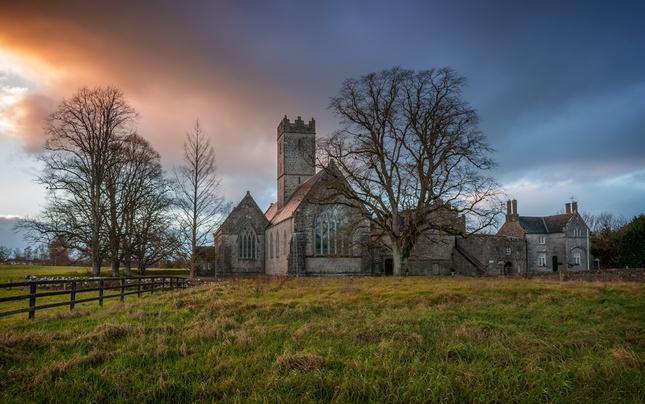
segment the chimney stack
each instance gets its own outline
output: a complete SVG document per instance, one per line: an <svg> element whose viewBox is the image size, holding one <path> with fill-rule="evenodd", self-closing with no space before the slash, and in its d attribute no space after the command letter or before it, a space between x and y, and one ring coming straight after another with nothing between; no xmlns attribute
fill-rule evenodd
<svg viewBox="0 0 645 404"><path fill-rule="evenodd" d="M518 221L519 217L517 213L517 202L514 198L512 201L510 200L507 201L507 211L506 220L507 222L511 222Z"/></svg>
<svg viewBox="0 0 645 404"><path fill-rule="evenodd" d="M515 199L512 200L513 211L513 215L517 218L518 214L517 207L517 200Z"/></svg>
<svg viewBox="0 0 645 404"><path fill-rule="evenodd" d="M577 202L572 202L572 213L577 213L578 209Z"/></svg>
<svg viewBox="0 0 645 404"><path fill-rule="evenodd" d="M571 213L571 204L569 203L567 203L565 204L566 208L566 213Z"/></svg>

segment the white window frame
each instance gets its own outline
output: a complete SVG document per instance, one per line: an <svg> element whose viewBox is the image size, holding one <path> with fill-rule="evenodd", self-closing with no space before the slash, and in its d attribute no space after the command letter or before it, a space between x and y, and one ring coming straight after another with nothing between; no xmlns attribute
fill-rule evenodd
<svg viewBox="0 0 645 404"><path fill-rule="evenodd" d="M542 245L546 244L546 236L539 236L538 239L538 244Z"/></svg>
<svg viewBox="0 0 645 404"><path fill-rule="evenodd" d="M538 256L538 266L541 267L545 267L546 265L546 253L539 253Z"/></svg>
<svg viewBox="0 0 645 404"><path fill-rule="evenodd" d="M506 247L505 253L510 256L512 252L511 247Z"/></svg>
<svg viewBox="0 0 645 404"><path fill-rule="evenodd" d="M574 262L576 265L580 265L581 263L581 256L580 252L574 252Z"/></svg>

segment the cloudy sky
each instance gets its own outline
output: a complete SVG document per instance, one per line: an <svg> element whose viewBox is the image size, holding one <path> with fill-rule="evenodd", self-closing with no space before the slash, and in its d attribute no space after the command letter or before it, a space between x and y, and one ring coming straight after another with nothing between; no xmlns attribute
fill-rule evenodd
<svg viewBox="0 0 645 404"><path fill-rule="evenodd" d="M470 80L463 97L481 114L481 128L495 149L499 167L492 173L518 202L521 215L547 215L559 212L573 195L583 212L609 211L629 218L645 211L645 3L641 1L462 1L458 0L396 1L113 1L4 1L0 5L0 218L0 245L19 244L6 229L9 217L36 216L45 202L44 188L33 180L39 168L33 157L41 151L43 118L65 97L70 97L80 86L118 86L141 115L137 129L160 152L167 171L180 162L183 137L198 117L208 135L212 136L224 195L236 204L248 189L263 210L276 199L276 128L282 117L316 119L318 136L325 136L338 127L338 121L326 107L344 80L397 65L417 70L449 66Z"/></svg>

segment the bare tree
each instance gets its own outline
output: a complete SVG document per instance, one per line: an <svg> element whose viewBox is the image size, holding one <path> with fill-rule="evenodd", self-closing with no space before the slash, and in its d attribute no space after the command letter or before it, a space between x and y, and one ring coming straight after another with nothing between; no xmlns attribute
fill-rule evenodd
<svg viewBox="0 0 645 404"><path fill-rule="evenodd" d="M100 87L92 90L83 87L69 99L64 99L53 114L47 117L45 129L47 137L43 154L39 157L45 167L38 180L48 188L50 201L41 220L51 220L42 225L31 222L31 229L61 236L76 249L90 258L92 265L92 274L98 277L105 248L104 222L106 215L106 182L110 173L121 157L121 143L134 131L133 126L138 116L137 112L126 102L122 91L114 87ZM51 236L49 242L56 237Z"/></svg>
<svg viewBox="0 0 645 404"><path fill-rule="evenodd" d="M183 164L173 170L175 182L175 201L178 212L176 219L181 245L180 252L182 257L189 265L191 279L195 277L196 264L199 260L198 248L213 241L210 238L223 219L223 216L229 208L228 204L220 193L220 178L216 175L215 154L210 139L205 136L198 119L191 133L187 131L184 146L184 153Z"/></svg>
<svg viewBox="0 0 645 404"><path fill-rule="evenodd" d="M429 237L433 234L465 235L482 229L494 223L500 204L497 197L501 192L497 181L483 173L497 165L489 156L493 151L478 128L479 116L461 97L462 88L466 85L466 79L450 68L434 69L417 72L396 67L356 78L345 80L338 95L331 98L330 108L340 119L343 128L319 143L319 164L333 174L336 165L346 180L337 180L328 196L329 201L340 201L362 213L362 220L370 222L383 246L392 249L394 275L403 275L402 269L420 237ZM461 221L449 220L457 214L468 217L467 229Z"/></svg>

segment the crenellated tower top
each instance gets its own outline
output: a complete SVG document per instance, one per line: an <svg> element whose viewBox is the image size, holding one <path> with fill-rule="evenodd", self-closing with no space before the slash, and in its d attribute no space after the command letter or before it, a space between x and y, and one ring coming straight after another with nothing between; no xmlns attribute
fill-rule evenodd
<svg viewBox="0 0 645 404"><path fill-rule="evenodd" d="M285 116L279 125L277 129L277 138L279 139L283 133L300 133L304 134L306 133L315 134L315 121L312 117L308 124L303 121L299 115L292 124L286 114Z"/></svg>

